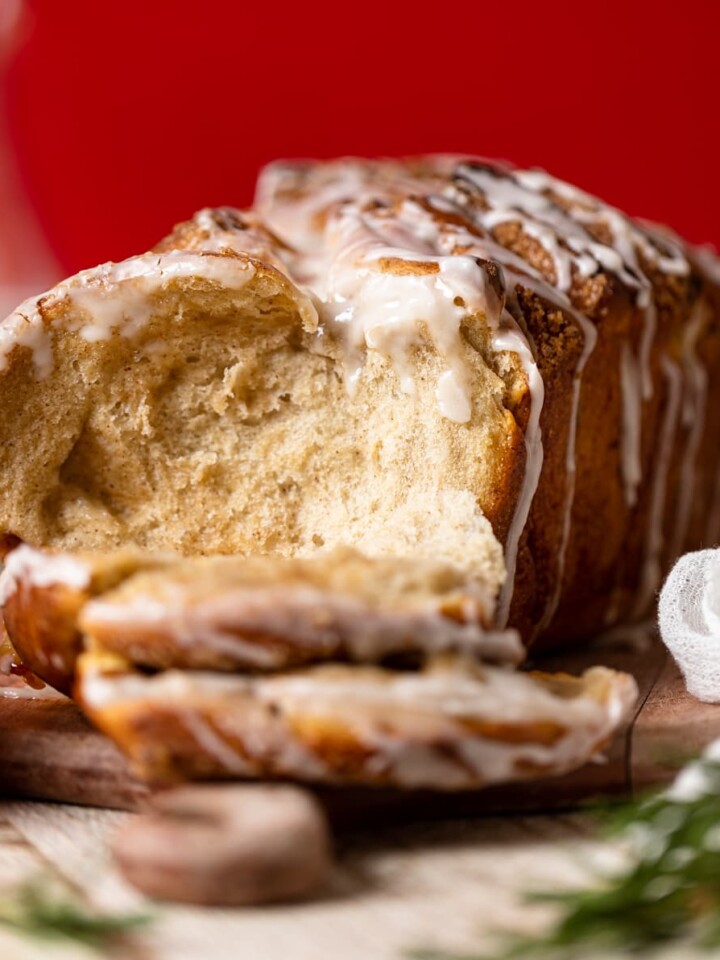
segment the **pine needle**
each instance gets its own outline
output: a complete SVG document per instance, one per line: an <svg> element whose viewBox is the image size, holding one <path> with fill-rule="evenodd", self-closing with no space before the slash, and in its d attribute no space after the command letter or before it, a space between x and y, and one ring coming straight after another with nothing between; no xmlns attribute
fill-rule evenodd
<svg viewBox="0 0 720 960"><path fill-rule="evenodd" d="M528 896L530 902L556 905L560 914L548 933L537 937L511 937L503 950L488 957L447 953L436 950L415 950L408 955L418 960L514 960L536 957L571 960L603 950L630 955L646 954L663 945L679 941L689 948L710 951L720 948L720 741L682 771L670 790L640 803L627 805L614 815L607 830L629 850L629 866L609 877L597 877L591 888L561 893L539 893Z"/></svg>
<svg viewBox="0 0 720 960"><path fill-rule="evenodd" d="M151 917L144 914L119 915L96 912L57 890L51 883L34 880L0 900L0 925L30 936L50 940L71 940L96 949L109 947L122 941L130 934L151 921Z"/></svg>

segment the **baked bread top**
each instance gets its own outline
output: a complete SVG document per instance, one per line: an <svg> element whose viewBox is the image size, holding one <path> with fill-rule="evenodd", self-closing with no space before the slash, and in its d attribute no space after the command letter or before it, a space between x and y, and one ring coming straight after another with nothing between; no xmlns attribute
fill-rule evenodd
<svg viewBox="0 0 720 960"><path fill-rule="evenodd" d="M695 444L689 474L669 492L680 393L692 385L696 408L707 408L707 388L697 374L697 348L717 316L702 309L688 339L683 332L694 307L706 305L705 284L717 261L695 257L669 232L642 224L545 173L444 156L407 161L276 164L261 177L254 211L202 211L148 254L84 272L17 310L0 328L0 444L7 455L0 482L0 532L63 549L106 549L129 543L152 550L305 556L346 543L368 554L438 558L498 591L504 581L497 620L519 622L529 640L571 611L562 632L583 635L603 622L643 613L661 572L666 542L685 544L704 441L702 426L682 443ZM624 552L640 572L637 583L615 582ZM669 509L677 516L671 538L662 529Z"/></svg>

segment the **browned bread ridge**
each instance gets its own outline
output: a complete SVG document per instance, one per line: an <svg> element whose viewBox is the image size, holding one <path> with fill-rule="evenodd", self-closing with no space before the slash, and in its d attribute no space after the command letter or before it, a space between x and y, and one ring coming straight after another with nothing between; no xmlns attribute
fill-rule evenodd
<svg viewBox="0 0 720 960"><path fill-rule="evenodd" d="M34 674L56 689L67 694L71 692L76 659L83 646L78 620L80 613L90 598L109 590L137 571L166 565L171 558L130 549L98 555L44 551L21 545L8 556L0 580L0 604L4 626L12 646L25 666Z"/></svg>
<svg viewBox="0 0 720 960"><path fill-rule="evenodd" d="M149 254L84 272L17 310L0 328L1 447L0 534L63 550L106 550L129 544L149 550L304 557L347 543L371 557L416 557L452 563L468 578L500 589L497 623L518 626L526 643L570 641L646 615L663 571L676 553L714 540L720 531L720 370L720 268L714 255L689 248L667 231L637 221L545 173L460 158L433 158L402 162L343 161L276 165L263 174L254 211L202 211Z"/></svg>

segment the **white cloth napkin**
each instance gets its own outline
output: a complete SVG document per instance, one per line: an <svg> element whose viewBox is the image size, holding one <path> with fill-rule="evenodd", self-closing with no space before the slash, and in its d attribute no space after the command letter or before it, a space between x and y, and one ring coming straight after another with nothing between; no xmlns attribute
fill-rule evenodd
<svg viewBox="0 0 720 960"><path fill-rule="evenodd" d="M684 555L677 563L671 572L661 592L659 606L659 625L662 638L683 673L688 691L700 700L720 703L720 549L708 549Z"/></svg>

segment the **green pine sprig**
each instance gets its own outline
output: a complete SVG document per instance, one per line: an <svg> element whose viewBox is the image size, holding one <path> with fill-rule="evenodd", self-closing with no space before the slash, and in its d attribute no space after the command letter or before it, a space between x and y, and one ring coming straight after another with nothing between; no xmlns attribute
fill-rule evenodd
<svg viewBox="0 0 720 960"><path fill-rule="evenodd" d="M541 893L528 896L528 901L555 905L560 912L554 925L545 935L510 939L493 960L518 960L522 958L543 957L570 960L599 951L638 955L679 940L689 947L710 951L720 948L720 746L713 745L703 756L684 769L668 791L640 803L628 805L612 817L607 832L619 839L628 850L629 862L624 869L609 876L598 877L590 888L562 893ZM462 956L422 949L409 954L416 960L491 960L478 954Z"/></svg>
<svg viewBox="0 0 720 960"><path fill-rule="evenodd" d="M66 892L60 893L52 883L34 880L0 900L0 925L24 934L48 940L68 940L78 942L95 949L105 949L125 941L130 934L151 921L151 916L143 914L120 915L100 913L86 907L78 901L69 897Z"/></svg>

